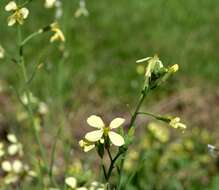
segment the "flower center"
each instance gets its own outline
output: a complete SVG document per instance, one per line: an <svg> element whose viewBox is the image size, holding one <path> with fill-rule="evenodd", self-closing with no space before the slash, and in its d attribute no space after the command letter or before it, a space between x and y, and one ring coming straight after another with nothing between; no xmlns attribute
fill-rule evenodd
<svg viewBox="0 0 219 190"><path fill-rule="evenodd" d="M107 136L110 130L110 128L108 127L104 127L103 131L105 136Z"/></svg>

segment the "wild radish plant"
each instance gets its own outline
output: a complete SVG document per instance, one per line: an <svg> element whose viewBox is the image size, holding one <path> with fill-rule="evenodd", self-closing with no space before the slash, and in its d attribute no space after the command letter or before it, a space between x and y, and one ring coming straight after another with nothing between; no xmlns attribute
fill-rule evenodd
<svg viewBox="0 0 219 190"><path fill-rule="evenodd" d="M94 181L90 186L94 189L108 189L115 188L120 189L122 185L122 181L124 165L126 161L125 157L135 137L135 130L140 127L136 125L136 121L139 115L145 115L166 123L171 127L184 130L187 126L181 122L179 117L165 116L141 110L144 101L151 91L159 87L173 74L178 70L178 64L168 67L164 66L161 60L156 56L141 59L136 61L139 64L146 63L144 67L144 80L136 106L129 120L127 123L123 117L115 117L109 124L104 122L100 116L92 115L86 119L89 126L95 128L93 131L86 133L83 139L78 143L85 153L95 148L98 157L100 158L100 167L102 171L104 180L100 183ZM40 128L36 119L36 113L34 108L33 110L34 98L30 86L36 72L41 67L38 64L30 74L27 67L25 48L27 44L41 35L47 32L51 32L52 34L50 41L52 43L56 41L66 42L66 40L64 35L57 22L52 23L46 26L41 28L27 36L23 37L23 25L30 15L31 13L27 7L32 0L29 0L21 4L11 1L6 5L5 10L11 14L8 18L8 27L17 27L17 51L18 57L12 60L18 65L19 72L22 77L22 89L20 90L14 89L20 102L28 113L28 117L31 124L33 135L38 146L40 155L39 164L40 171L38 175L43 189L45 188L44 180L45 176L49 176L51 186L59 188L57 182L53 177L53 168L54 154L56 146L53 147L52 154L51 163L49 163L46 152L47 151L42 142L40 136ZM56 7L56 20L60 19L62 14L62 6L61 1L49 0L45 0L45 7L48 8ZM75 17L88 16L89 13L84 0L79 0L79 7L75 13ZM65 184L72 189L86 189L86 186L78 186L76 178L69 176L65 178ZM116 185L111 184L111 178L117 170L118 175ZM0 58L4 58L5 51L0 45ZM8 163L4 163L4 170L10 167ZM125 122L127 125L126 129L124 126ZM22 98L20 94L25 94ZM17 161L15 165L19 165Z"/></svg>
<svg viewBox="0 0 219 190"><path fill-rule="evenodd" d="M65 40L64 34L61 31L57 22L51 24L39 29L31 34L25 37L23 35L22 28L25 21L30 16L30 12L27 7L32 0L28 0L22 4L18 4L14 1L9 2L5 7L5 10L11 14L8 18L8 26L11 27L13 26L17 28L17 36L18 46L17 44L18 49L17 50L18 56L15 60L18 66L19 71L22 77L23 85L21 92L16 91L17 96L19 100L26 110L27 110L33 133L33 137L34 136L39 149L40 156L42 160L39 160L40 173L42 186L44 186L43 183L44 171L46 171L45 173L50 176L51 183L53 184L55 183L52 177L51 170L49 163L46 154L46 150L42 143L40 136L40 129L36 119L36 114L33 108L32 93L30 87L31 82L33 79L37 70L39 69L40 65L37 65L32 72L33 73L28 73L26 59L25 48L28 43L32 40L46 32L51 32L52 34L50 41L52 43L55 41L59 41L64 42ZM24 94L23 98L19 95Z"/></svg>
<svg viewBox="0 0 219 190"><path fill-rule="evenodd" d="M109 124L105 124L99 116L95 115L90 116L87 120L88 125L96 129L93 131L86 133L85 137L78 143L83 149L85 153L95 148L98 156L100 157L101 164L104 177L106 184L106 188L109 189L111 188L110 181L114 170L117 170L118 175L117 188L119 189L121 184L121 180L123 173L123 169L125 160L125 156L128 151L131 144L135 136L135 131L138 126L136 126L136 122L138 115L145 115L164 122L169 124L169 126L174 128L185 129L186 125L180 122L180 117L164 116L140 110L147 95L153 90L160 86L164 82L173 74L178 70L178 65L176 64L170 67L165 67L156 54L154 57L149 57L137 60L137 64L138 63L146 62L145 71L144 81L140 96L136 106L128 124L127 130L121 127L125 122L125 118L118 117L112 120ZM109 162L106 167L104 161L105 154L107 154ZM119 134L113 131L119 128L120 130ZM115 153L113 146L119 147Z"/></svg>

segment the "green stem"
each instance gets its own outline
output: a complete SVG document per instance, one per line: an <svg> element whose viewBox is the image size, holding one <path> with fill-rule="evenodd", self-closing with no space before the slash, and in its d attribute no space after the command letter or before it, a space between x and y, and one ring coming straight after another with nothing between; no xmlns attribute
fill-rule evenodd
<svg viewBox="0 0 219 190"><path fill-rule="evenodd" d="M103 171L105 180L107 181L107 175L105 167L103 163L101 164Z"/></svg>
<svg viewBox="0 0 219 190"><path fill-rule="evenodd" d="M147 84L147 78L144 85L144 86L142 90L140 98L135 109L134 113L131 118L131 120L129 126L128 125L129 130L133 127L134 127L135 122L139 113L139 111L143 103L145 98L147 95L149 91L149 86ZM123 154L124 154L124 159L121 160L120 167L119 166L120 170L119 186L118 190L119 188L120 190L121 184L121 179L123 171L124 166L124 162L126 154L126 150Z"/></svg>
<svg viewBox="0 0 219 190"><path fill-rule="evenodd" d="M114 165L116 161L120 156L121 155L123 154L119 151L115 157L115 158L111 160L113 161L111 161L109 169L107 173L107 182L108 182L111 176L114 166Z"/></svg>
<svg viewBox="0 0 219 190"><path fill-rule="evenodd" d="M142 93L140 97L139 102L138 102L133 115L132 114L131 120L129 126L129 130L132 126L133 128L133 126L135 122L140 109L142 105L147 94L149 89L148 86L145 86L143 90L142 89Z"/></svg>
<svg viewBox="0 0 219 190"><path fill-rule="evenodd" d="M153 114L154 113L146 112L138 112L139 116L140 114L143 115L147 115L152 117L158 120L169 123L169 122L172 120L167 117L162 116Z"/></svg>
<svg viewBox="0 0 219 190"><path fill-rule="evenodd" d="M112 160L112 156L109 149L107 147L107 152L111 162L112 162L113 158Z"/></svg>
<svg viewBox="0 0 219 190"><path fill-rule="evenodd" d="M39 30L33 33L28 36L20 43L20 47L22 47L29 41L33 38L41 34L43 31L42 29Z"/></svg>
<svg viewBox="0 0 219 190"><path fill-rule="evenodd" d="M57 184L54 178L53 177L53 169L55 157L56 150L56 146L62 129L62 127L59 127L59 128L56 135L54 143L52 148L51 157L50 163L49 174L50 180L57 188Z"/></svg>
<svg viewBox="0 0 219 190"><path fill-rule="evenodd" d="M26 68L24 60L23 51L23 46L25 43L22 46L22 35L20 26L18 26L18 35L19 53L19 62L21 67L22 73L24 79L25 85L24 92L25 90L25 95L27 98L27 104L28 114L31 121L33 131L34 135L34 136L39 147L40 153L43 159L44 164L46 168L46 171L48 171L48 165L46 160L46 156L43 145L42 145L39 134L36 123L34 119L33 109L32 109L30 96L30 92L29 85L27 85L28 81L27 69ZM42 183L43 185L43 182Z"/></svg>

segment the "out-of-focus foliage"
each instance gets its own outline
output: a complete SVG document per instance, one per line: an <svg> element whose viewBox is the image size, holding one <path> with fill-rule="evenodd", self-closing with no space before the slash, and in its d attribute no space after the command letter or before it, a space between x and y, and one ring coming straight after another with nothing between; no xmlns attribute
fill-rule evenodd
<svg viewBox="0 0 219 190"><path fill-rule="evenodd" d="M207 144L211 142L212 134L206 130L202 130L199 128L194 128L189 130L182 135L182 138L177 138L162 124L153 122L146 126L138 142L133 146L134 150L129 152L127 162L125 166L126 171L126 175L123 180L124 185L123 189L160 189L158 190L164 189L173 190L190 189L197 190L201 189L212 190L216 190L219 186L218 180L219 176L219 158L217 154L213 155L208 153Z"/></svg>

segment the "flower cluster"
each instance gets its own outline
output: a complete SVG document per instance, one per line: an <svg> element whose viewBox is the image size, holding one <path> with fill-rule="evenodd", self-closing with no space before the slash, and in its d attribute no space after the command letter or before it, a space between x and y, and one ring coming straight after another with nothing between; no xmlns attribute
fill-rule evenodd
<svg viewBox="0 0 219 190"><path fill-rule="evenodd" d="M16 2L14 1L9 2L6 6L5 9L5 10L9 12L12 12L12 15L8 17L8 26L11 26L15 24L16 23L20 24L22 25L24 21L28 16L29 14L29 10L27 8L23 7L21 7L17 6Z"/></svg>
<svg viewBox="0 0 219 190"><path fill-rule="evenodd" d="M99 116L93 115L87 119L87 123L92 127L93 127L98 129L91 132L89 132L85 135L85 139L80 141L79 144L83 149L86 152L94 148L95 147L95 143L98 142L103 144L104 143L108 144L109 140L116 146L121 146L125 144L124 138L122 136L112 130L120 127L125 121L125 119L121 118L117 118L113 119L109 125L110 126L106 126L103 121Z"/></svg>
<svg viewBox="0 0 219 190"><path fill-rule="evenodd" d="M179 117L175 117L171 119L170 118L169 124L170 126L177 129L177 128L182 129L186 129L186 125L185 124L180 122L180 118Z"/></svg>
<svg viewBox="0 0 219 190"><path fill-rule="evenodd" d="M164 67L163 63L162 62L156 54L154 57L149 57L141 59L136 61L138 63L146 62L148 63L145 70L145 84L146 86L150 86L150 88L154 88L162 83L167 80L167 79L171 74L176 72L178 70L179 66L176 64L170 67ZM137 67L137 72L142 72L142 67Z"/></svg>
<svg viewBox="0 0 219 190"><path fill-rule="evenodd" d="M23 155L23 151L22 144L19 142L14 134L8 134L7 137L9 144L1 142L0 145L0 161L1 169L3 173L3 178L5 186L6 185L15 184L13 183L18 183L21 178L24 179L24 177L35 177L36 175L36 173L34 171L30 170L29 166L21 160Z"/></svg>
<svg viewBox="0 0 219 190"><path fill-rule="evenodd" d="M92 182L88 188L84 186L79 186L78 188L78 183L76 178L74 177L67 177L65 180L65 184L67 185L69 189L74 190L105 190L104 184L102 184L96 181Z"/></svg>
<svg viewBox="0 0 219 190"><path fill-rule="evenodd" d="M63 33L59 27L58 23L56 22L55 22L50 25L50 30L55 33L53 35L50 39L50 42L59 41L65 42L65 37Z"/></svg>
<svg viewBox="0 0 219 190"><path fill-rule="evenodd" d="M148 112L139 112L140 114L144 114L152 117L158 120L162 121L166 123L171 127L177 129L181 129L183 130L187 128L187 127L184 123L180 122L182 120L178 117L168 116L164 116L156 115L152 113ZM156 129L153 129L156 127L152 127L152 129L151 127L152 131Z"/></svg>
<svg viewBox="0 0 219 190"><path fill-rule="evenodd" d="M41 115L42 116L45 116L49 111L48 105L45 102L41 101L35 96L31 93L29 93L29 100L32 105L34 111L36 111L36 113L41 117L38 119L42 119ZM23 121L27 119L28 118L28 114L27 110L23 111L23 108L22 110L18 110L17 115L17 120L19 121ZM26 94L23 94L20 99L20 101L21 101L23 105L27 106L28 102L28 98Z"/></svg>

